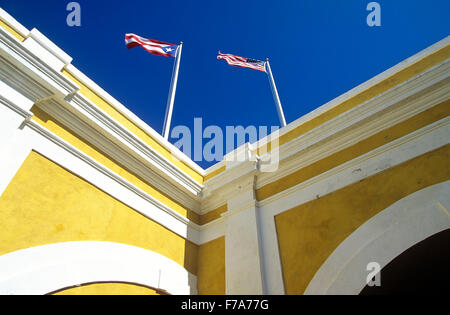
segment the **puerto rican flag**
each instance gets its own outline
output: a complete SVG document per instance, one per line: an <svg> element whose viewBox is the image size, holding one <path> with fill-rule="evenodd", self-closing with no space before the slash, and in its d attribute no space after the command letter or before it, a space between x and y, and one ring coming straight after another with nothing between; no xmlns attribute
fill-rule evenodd
<svg viewBox="0 0 450 315"><path fill-rule="evenodd" d="M146 50L150 53L156 55L168 57L175 57L178 46L173 44L167 43L160 41L151 39L147 39L132 33L127 33L125 36L125 42L128 49L134 48L135 47L140 46Z"/></svg>

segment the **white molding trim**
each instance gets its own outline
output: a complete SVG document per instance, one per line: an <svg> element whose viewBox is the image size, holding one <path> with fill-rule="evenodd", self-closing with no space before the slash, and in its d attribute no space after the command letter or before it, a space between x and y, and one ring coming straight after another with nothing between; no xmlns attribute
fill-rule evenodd
<svg viewBox="0 0 450 315"><path fill-rule="evenodd" d="M186 270L175 262L155 252L135 246L111 242L93 241L81 241L77 242L65 242L39 246L20 250L0 256L0 295L42 295L66 288L88 283L103 282L125 282L139 284L157 289L161 289L171 294L182 295L197 294L197 277Z"/></svg>
<svg viewBox="0 0 450 315"><path fill-rule="evenodd" d="M366 278L368 274L366 267L369 262L378 262L382 268L404 251L421 241L435 234L450 228L450 216L441 207L450 209L450 180L442 183L428 187L412 194L398 201L373 217L355 231L345 240L340 244L319 269L306 289L305 294L359 294L366 285ZM383 278L381 270L381 283Z"/></svg>
<svg viewBox="0 0 450 315"><path fill-rule="evenodd" d="M356 87L332 100L290 123L287 126L280 129L280 137L301 125L307 121L311 120L323 113L352 98L362 92L378 84L386 79L430 55L449 45L450 45L450 36L445 37L445 38L397 64ZM266 143L268 136L258 142L258 147Z"/></svg>
<svg viewBox="0 0 450 315"><path fill-rule="evenodd" d="M128 150L139 156L152 166L152 168L158 170L160 173L170 177L176 183L194 195L198 195L203 187L183 171L177 167L170 161L165 158L158 152L145 143L102 110L92 102L78 92L66 98L66 107L76 115L82 118L92 126L96 126L101 132L106 133L115 140L128 148ZM73 120L73 116L64 115L64 112L57 113L68 121ZM54 103L54 107L59 106ZM72 124L76 124L75 120Z"/></svg>
<svg viewBox="0 0 450 315"><path fill-rule="evenodd" d="M0 7L0 20L1 20L9 26L19 34L25 38L26 37L27 37L30 31L27 29L22 25L15 19L4 10Z"/></svg>
<svg viewBox="0 0 450 315"><path fill-rule="evenodd" d="M65 65L66 65L72 62L73 58L71 57L45 36L35 28L33 28L26 37L26 39L31 38L35 40L37 42L44 48L58 59Z"/></svg>
<svg viewBox="0 0 450 315"><path fill-rule="evenodd" d="M38 86L42 86L46 94L38 95L34 99L28 94L22 92L22 90L30 90L30 88L23 84L20 79L12 82L10 76L1 77L3 81L14 83L19 91L27 97L36 101L42 98L56 95L62 97L79 90L78 86L67 78L66 78L59 72L55 70L44 62L14 37L6 30L0 26L0 56L5 60L12 65L12 70L7 74L12 74L16 77L21 76L35 85L38 81ZM2 71L4 70L2 65Z"/></svg>
<svg viewBox="0 0 450 315"><path fill-rule="evenodd" d="M71 64L65 65L65 70L67 71L77 79L84 84L122 114L133 123L144 131L155 140L168 149L176 158L185 163L194 170L203 176L205 175L205 170L188 157L182 152L163 137L123 105L84 74Z"/></svg>

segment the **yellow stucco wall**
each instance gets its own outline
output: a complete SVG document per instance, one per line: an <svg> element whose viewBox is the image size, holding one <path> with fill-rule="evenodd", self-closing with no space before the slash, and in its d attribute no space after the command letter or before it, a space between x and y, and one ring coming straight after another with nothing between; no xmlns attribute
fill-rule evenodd
<svg viewBox="0 0 450 315"><path fill-rule="evenodd" d="M154 251L178 263L193 274L197 274L197 258L198 246L188 241L135 211L82 179L37 153L32 151L0 198L0 255L35 246L68 241L108 241L132 245Z"/></svg>
<svg viewBox="0 0 450 315"><path fill-rule="evenodd" d="M141 189L159 201L196 223L201 222L198 214L179 203L167 195L158 190L154 185L158 183L149 183L145 181L137 175L128 170L120 164L105 154L102 153L101 150L80 137L66 127L54 118L35 106L33 106L31 110L35 115L31 118L77 148L117 174L121 176Z"/></svg>
<svg viewBox="0 0 450 315"><path fill-rule="evenodd" d="M308 166L292 173L286 176L281 179L268 184L260 188L256 192L257 200L263 200L269 197L329 170L392 141L402 137L414 131L424 127L450 115L450 100L449 100L418 114L411 118L394 126L384 130L352 146L331 155Z"/></svg>
<svg viewBox="0 0 450 315"><path fill-rule="evenodd" d="M25 38L12 28L4 22L1 19L0 22L0 26L1 26L6 29L6 30L20 41L23 41Z"/></svg>
<svg viewBox="0 0 450 315"><path fill-rule="evenodd" d="M93 283L75 287L70 288L53 293L52 295L161 295L161 293L154 289L138 285L126 283Z"/></svg>
<svg viewBox="0 0 450 315"><path fill-rule="evenodd" d="M210 179L219 174L225 171L226 169L225 165L222 166L215 170L205 175L204 180L205 182Z"/></svg>
<svg viewBox="0 0 450 315"><path fill-rule="evenodd" d="M95 93L66 70L61 72L70 79L80 86L80 93L82 94L130 131L136 136L174 164L196 181L201 184L203 183L203 176L181 161L174 157L172 155L170 151L155 140L143 130L127 118L101 97Z"/></svg>
<svg viewBox="0 0 450 315"><path fill-rule="evenodd" d="M222 213L226 212L228 208L227 204L224 205L219 207L200 216L200 224L206 224L210 222L220 218Z"/></svg>
<svg viewBox="0 0 450 315"><path fill-rule="evenodd" d="M282 213L275 216L286 294L302 294L316 272L338 245L367 220L397 201L421 189L450 179L450 144L441 148L415 158L400 165L351 185Z"/></svg>
<svg viewBox="0 0 450 315"><path fill-rule="evenodd" d="M198 255L198 270L197 279L198 293L202 295L221 295L225 294L225 237L221 237L219 238L199 246Z"/></svg>

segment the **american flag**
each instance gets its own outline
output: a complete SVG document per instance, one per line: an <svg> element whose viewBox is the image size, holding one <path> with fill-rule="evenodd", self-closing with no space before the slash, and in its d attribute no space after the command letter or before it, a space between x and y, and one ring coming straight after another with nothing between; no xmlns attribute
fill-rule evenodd
<svg viewBox="0 0 450 315"><path fill-rule="evenodd" d="M135 47L140 46L152 54L157 55L168 57L175 57L178 46L173 44L166 43L161 41L151 39L147 39L132 33L125 34L125 42L128 49Z"/></svg>
<svg viewBox="0 0 450 315"><path fill-rule="evenodd" d="M266 72L265 63L264 61L257 60L230 54L222 54L219 50L219 53L217 57L217 59L222 59L226 60L229 65L248 68L264 72Z"/></svg>

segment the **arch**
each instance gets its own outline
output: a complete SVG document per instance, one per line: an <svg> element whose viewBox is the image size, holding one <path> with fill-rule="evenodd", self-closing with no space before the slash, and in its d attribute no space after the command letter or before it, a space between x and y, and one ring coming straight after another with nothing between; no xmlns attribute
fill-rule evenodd
<svg viewBox="0 0 450 315"><path fill-rule="evenodd" d="M196 277L175 262L155 252L135 246L111 242L97 241L75 241L44 245L16 251L0 257L0 294L14 294L37 295L47 294L65 288L95 282L121 282L134 283L164 291L170 294L196 294Z"/></svg>
<svg viewBox="0 0 450 315"><path fill-rule="evenodd" d="M112 290L118 291L117 294L124 295L169 295L168 293L162 290L151 287L145 285L134 283L114 281L115 282L98 282L84 283L79 285L63 288L56 291L47 293L47 295L110 295L114 294L110 293L111 287L107 286L113 286ZM123 288L131 289L132 291L127 290L126 292L123 292ZM100 293L91 293L94 291L99 289ZM114 286L123 286L120 289L114 288ZM137 294L136 291L140 291ZM86 288L88 289L86 292Z"/></svg>
<svg viewBox="0 0 450 315"><path fill-rule="evenodd" d="M417 243L435 234L450 228L450 215L448 211L450 207L450 180L420 190L396 202L370 219L356 230L340 244L319 269L305 290L305 294L359 294L366 285L366 278L369 273L366 268L368 263L377 262L382 268L403 252Z"/></svg>
<svg viewBox="0 0 450 315"><path fill-rule="evenodd" d="M433 235L409 248L394 259L380 271L381 286L372 286L366 285L359 295L440 295L446 291L447 281L450 277L450 246L450 229L448 229Z"/></svg>

